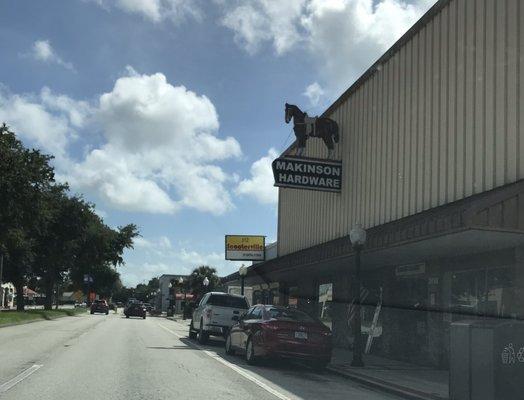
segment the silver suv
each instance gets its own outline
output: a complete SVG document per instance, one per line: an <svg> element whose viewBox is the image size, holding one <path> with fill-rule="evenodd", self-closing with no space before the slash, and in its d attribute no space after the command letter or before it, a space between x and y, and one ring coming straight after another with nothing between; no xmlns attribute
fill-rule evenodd
<svg viewBox="0 0 524 400"><path fill-rule="evenodd" d="M189 338L197 338L200 343L205 343L208 339L210 335L219 336L226 336L232 326L237 322L239 318L249 307L247 300L244 296L235 295L219 292L210 292L203 297L195 310L194 310L189 330Z"/></svg>

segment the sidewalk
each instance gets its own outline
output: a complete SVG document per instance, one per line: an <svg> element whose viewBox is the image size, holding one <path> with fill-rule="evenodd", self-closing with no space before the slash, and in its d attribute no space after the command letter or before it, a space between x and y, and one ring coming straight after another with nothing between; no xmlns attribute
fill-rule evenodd
<svg viewBox="0 0 524 400"><path fill-rule="evenodd" d="M448 399L449 393L449 371L430 368L370 355L364 355L365 367L361 368L350 367L352 352L337 347L333 351L332 363L327 367L331 371L362 383L400 396L407 399L426 400L439 400Z"/></svg>

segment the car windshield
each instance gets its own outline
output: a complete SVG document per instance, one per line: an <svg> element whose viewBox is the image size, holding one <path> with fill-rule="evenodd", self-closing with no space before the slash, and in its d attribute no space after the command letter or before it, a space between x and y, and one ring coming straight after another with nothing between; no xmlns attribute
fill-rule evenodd
<svg viewBox="0 0 524 400"><path fill-rule="evenodd" d="M297 310L276 308L270 308L268 311L269 317L273 319L285 321L304 322L316 322L316 320L310 316L303 312Z"/></svg>
<svg viewBox="0 0 524 400"><path fill-rule="evenodd" d="M224 295L211 295L207 303L207 304L217 306L233 308L246 309L249 307L245 299L241 297L232 296Z"/></svg>

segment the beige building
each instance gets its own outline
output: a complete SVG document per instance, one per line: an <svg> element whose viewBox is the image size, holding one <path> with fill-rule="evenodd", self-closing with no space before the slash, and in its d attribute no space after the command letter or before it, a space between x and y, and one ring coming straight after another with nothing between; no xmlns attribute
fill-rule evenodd
<svg viewBox="0 0 524 400"><path fill-rule="evenodd" d="M351 289L354 255L348 233L355 224L362 224L369 236L363 254L364 333L374 332L370 352L423 364L442 366L448 365L449 326L452 321L472 317L524 318L524 113L524 3L519 0L441 0L322 114L337 121L340 129L340 141L335 149L335 159L342 160L343 177L341 194L280 187L278 209L278 257L250 267L248 284L278 285L278 303L298 307L331 320L335 343L344 346L351 342L351 304L355 296ZM322 141L310 138L304 156L324 159L328 153ZM331 305L319 291L332 293ZM292 145L284 154L293 155L296 149Z"/></svg>

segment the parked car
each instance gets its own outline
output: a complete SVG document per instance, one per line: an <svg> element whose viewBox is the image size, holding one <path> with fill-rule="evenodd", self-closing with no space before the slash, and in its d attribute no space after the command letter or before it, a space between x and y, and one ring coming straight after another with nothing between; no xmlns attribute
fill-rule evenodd
<svg viewBox="0 0 524 400"><path fill-rule="evenodd" d="M239 318L248 308L248 302L244 296L230 294L218 292L210 292L203 296L203 297L193 312L192 319L190 324L189 333L189 338L197 338L200 343L205 343L208 339L210 335L219 336L226 336L231 326L237 322Z"/></svg>
<svg viewBox="0 0 524 400"><path fill-rule="evenodd" d="M140 317L144 319L146 319L146 309L142 303L134 302L132 302L127 304L126 308L124 310L124 314L126 318L130 318L131 316Z"/></svg>
<svg viewBox="0 0 524 400"><path fill-rule="evenodd" d="M300 359L307 362L316 369L324 369L331 360L332 344L331 330L318 320L299 310L269 305L257 305L250 308L231 329L226 339L225 346L227 354L233 354L237 352L244 354L248 363L253 364L262 357L278 357Z"/></svg>
<svg viewBox="0 0 524 400"><path fill-rule="evenodd" d="M90 308L90 312L91 314L98 313L103 313L107 315L109 312L109 308L108 303L104 300L97 300L93 301Z"/></svg>
<svg viewBox="0 0 524 400"><path fill-rule="evenodd" d="M146 309L147 312L151 312L152 308L152 305L149 303L143 303L143 305Z"/></svg>

